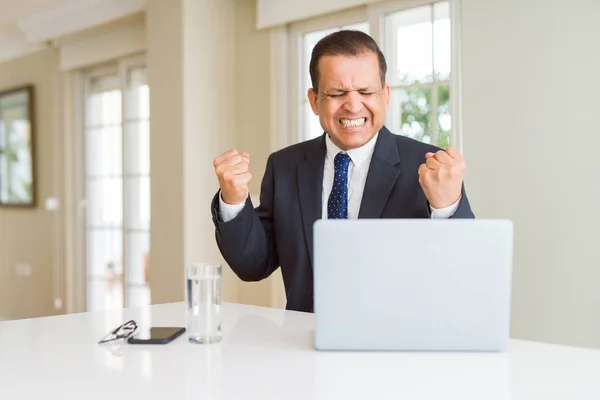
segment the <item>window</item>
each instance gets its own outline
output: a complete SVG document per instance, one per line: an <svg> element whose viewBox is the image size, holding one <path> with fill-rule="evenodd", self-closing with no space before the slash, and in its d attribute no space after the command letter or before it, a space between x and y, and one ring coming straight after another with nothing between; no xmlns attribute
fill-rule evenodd
<svg viewBox="0 0 600 400"><path fill-rule="evenodd" d="M292 101L289 114L291 135L288 139L289 144L318 137L323 132L317 116L312 113L306 94L311 85L308 68L312 49L319 40L328 34L341 29L358 29L370 34L379 43L388 63L387 81L391 87L391 99L386 119L386 125L392 132L408 136L424 142L446 147L450 144L451 128L450 102L451 38L450 9L449 1L435 2L423 0L420 6L412 1L412 8L407 8L405 0L390 0L354 9L348 12L297 23L290 26L290 75L293 83L290 94Z"/></svg>
<svg viewBox="0 0 600 400"><path fill-rule="evenodd" d="M150 243L149 90L147 83L147 71L142 61L123 61L113 67L91 71L86 75L84 147L85 169L85 215L87 290L87 310L140 306L150 303L149 287L147 283Z"/></svg>
<svg viewBox="0 0 600 400"><path fill-rule="evenodd" d="M447 1L387 14L384 19L384 28L385 34L383 51L388 61L388 74L387 79L393 89L386 124L391 131L446 148L449 144L451 127L449 81L450 77L451 53L449 6Z"/></svg>

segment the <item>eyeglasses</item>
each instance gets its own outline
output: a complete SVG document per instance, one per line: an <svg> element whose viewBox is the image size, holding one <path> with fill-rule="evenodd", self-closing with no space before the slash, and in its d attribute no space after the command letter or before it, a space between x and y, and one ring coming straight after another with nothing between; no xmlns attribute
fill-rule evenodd
<svg viewBox="0 0 600 400"><path fill-rule="evenodd" d="M137 329L137 324L134 320L130 320L107 334L99 343L105 343L127 338L133 334Z"/></svg>

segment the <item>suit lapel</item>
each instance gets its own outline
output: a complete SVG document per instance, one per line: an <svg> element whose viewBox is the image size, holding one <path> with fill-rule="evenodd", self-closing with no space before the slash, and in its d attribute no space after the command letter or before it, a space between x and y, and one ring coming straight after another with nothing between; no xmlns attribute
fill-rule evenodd
<svg viewBox="0 0 600 400"><path fill-rule="evenodd" d="M298 189L303 226L304 233L307 244L309 256L312 266L313 238L313 225L316 220L321 218L322 214L322 191L324 164L326 150L324 134L318 139L313 141L312 145L307 150L304 156L304 161L299 164L297 168L297 177Z"/></svg>
<svg viewBox="0 0 600 400"><path fill-rule="evenodd" d="M363 196L359 212L359 218L380 218L391 193L393 187L401 173L399 151L395 140L392 133L384 126L380 131L374 151L368 173Z"/></svg>

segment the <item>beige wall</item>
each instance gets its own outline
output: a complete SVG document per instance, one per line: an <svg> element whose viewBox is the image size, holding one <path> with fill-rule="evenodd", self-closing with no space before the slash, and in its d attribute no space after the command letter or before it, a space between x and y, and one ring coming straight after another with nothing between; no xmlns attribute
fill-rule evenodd
<svg viewBox="0 0 600 400"><path fill-rule="evenodd" d="M236 1L235 20L235 37L236 59L235 77L236 87L236 145L240 151L250 152L252 180L250 184L251 192L258 202L261 181L265 170L267 159L270 153L270 132L269 128L270 114L270 53L270 43L269 30L259 30L255 29L256 17L256 2L249 0ZM267 306L271 305L272 279L282 279L278 271L272 278L259 282L248 282L240 283L239 290L239 301L243 303Z"/></svg>
<svg viewBox="0 0 600 400"><path fill-rule="evenodd" d="M236 1L235 18L235 36L236 66L235 70L236 94L236 141L240 151L246 151L250 153L253 178L250 185L251 192L258 194L268 155L270 154L269 142L270 138L269 125L270 80L269 73L270 64L269 43L269 30L259 30L255 29L256 13L255 1L249 0Z"/></svg>
<svg viewBox="0 0 600 400"><path fill-rule="evenodd" d="M149 1L147 14L148 62L150 74L152 125L152 269L151 287L153 303L182 300L181 282L183 275L181 267L188 260L222 259L216 249L213 224L208 215L210 199L219 187L211 165L214 158L231 147L250 153L253 177L250 188L253 196L258 199L260 184L270 150L269 111L269 30L255 30L256 13L254 1L249 0L206 3L201 10L196 10L194 3L178 0L167 6L161 1ZM227 266L224 272L224 300L243 303L270 306L273 280L282 283L279 271L269 280L256 283L241 282Z"/></svg>
<svg viewBox="0 0 600 400"><path fill-rule="evenodd" d="M148 60L150 74L152 126L152 277L151 286L153 303L182 300L181 281L183 275L180 266L185 263L185 245L189 249L190 259L203 259L203 254L215 255L214 227L208 216L210 199L219 186L212 170L212 159L231 147L250 153L253 178L250 187L252 195L258 199L260 184L270 150L269 112L270 88L269 30L255 30L256 13L255 2L250 0L235 1L231 3L234 16L223 14L225 5L212 9L211 21L218 21L207 41L209 22L199 23L198 17L185 1L178 0L175 4L166 5L161 1L149 1L147 14ZM269 306L271 302L273 280L281 285L281 276L278 271L271 279L256 283L242 282L226 267L224 285L224 300L251 304ZM185 215L188 226L182 231L184 220L182 199L188 195L192 180L202 180L202 185L195 188L196 200ZM188 183L184 182L186 171L191 174ZM206 63L207 54L212 54L212 62ZM211 77L211 83L202 75L203 71ZM217 50L213 45L216 37L220 46ZM231 26L231 32L222 31L224 26ZM186 159L183 165L173 160ZM193 28L181 29L188 25Z"/></svg>
<svg viewBox="0 0 600 400"><path fill-rule="evenodd" d="M36 151L35 156L37 180L37 192L38 206L33 209L0 208L0 317L9 318L23 318L57 314L62 312L54 309L53 282L54 237L55 229L58 228L58 252L62 247L62 225L52 212L44 209L44 201L48 196L57 197L62 200L62 157L60 141L60 133L57 127L60 109L54 100L60 95L60 88L58 66L58 53L54 50L50 49L15 60L0 65L0 89L33 83L35 92L35 114L37 129L35 140ZM15 266L20 263L31 264L32 274L28 277L17 275ZM62 267L63 253L58 258L61 269L62 278L60 296L64 296L64 271Z"/></svg>
<svg viewBox="0 0 600 400"><path fill-rule="evenodd" d="M600 348L600 254L597 250L600 215L593 210L600 202L600 168L595 153L600 144L600 137L597 133L600 85L600 54L597 50L597 39L600 35L600 3L589 0L508 1L486 0L463 0L463 62L464 150L468 165L467 187L477 217L509 217L515 224L515 261L512 304L512 333L513 337Z"/></svg>
<svg viewBox="0 0 600 400"><path fill-rule="evenodd" d="M170 302L182 300L183 264L183 165L180 161L183 156L183 138L181 134L183 127L183 92L182 39L181 26L183 14L177 2L172 6L162 1L149 1L146 23L148 47L147 56L149 71L149 85L151 89L150 103L151 123L151 217L152 224L151 241L151 267L150 280L152 303Z"/></svg>
<svg viewBox="0 0 600 400"><path fill-rule="evenodd" d="M212 165L214 157L235 144L235 50L234 43L235 21L233 0L208 0L201 3L194 0L149 0L147 4L147 47L151 101L151 216L152 220L151 257L151 289L152 303L179 301L184 299L184 266L191 262L222 262L215 240L210 211L210 202L219 187ZM238 301L238 280L227 266L224 270L224 301Z"/></svg>

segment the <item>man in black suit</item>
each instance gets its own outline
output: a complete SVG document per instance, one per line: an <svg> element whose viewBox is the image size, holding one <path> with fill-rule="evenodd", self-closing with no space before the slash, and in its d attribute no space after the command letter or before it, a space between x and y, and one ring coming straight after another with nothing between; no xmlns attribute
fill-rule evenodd
<svg viewBox="0 0 600 400"><path fill-rule="evenodd" d="M321 137L291 146L270 155L262 182L259 206L255 209L249 197L248 184L251 178L248 154L231 150L214 159L214 164L221 190L213 197L212 208L217 243L224 258L238 276L245 281L257 281L265 279L281 265L287 300L286 309L313 312L313 273L312 269L313 223L320 218L474 218L462 183L466 164L458 150L450 147L445 150L405 137L393 134L383 125L390 97L390 87L385 83L386 61L375 41L368 35L355 31L339 31L324 38L314 47L310 64L312 88L307 91L313 112L319 117L324 133Z"/></svg>

